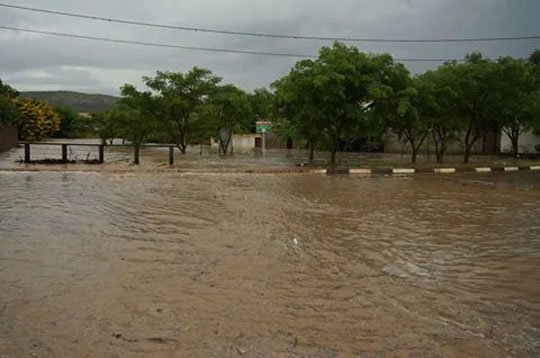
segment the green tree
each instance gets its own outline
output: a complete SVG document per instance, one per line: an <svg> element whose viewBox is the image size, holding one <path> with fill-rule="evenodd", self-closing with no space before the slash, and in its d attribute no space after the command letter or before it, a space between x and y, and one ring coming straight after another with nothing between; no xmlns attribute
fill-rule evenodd
<svg viewBox="0 0 540 358"><path fill-rule="evenodd" d="M54 136L58 138L72 138L80 136L81 134L85 132L86 128L87 121L80 116L76 113L69 107L61 106L56 106L52 108L59 115L61 120L60 125L60 129L56 132Z"/></svg>
<svg viewBox="0 0 540 358"><path fill-rule="evenodd" d="M452 111L460 119L460 130L462 137L464 149L464 163L468 163L474 144L481 139L486 131L495 130L495 123L490 115L490 97L494 95L496 84L499 79L497 69L494 65L493 61L483 58L480 53L474 53L466 56L465 62L460 64L453 62L447 63L439 69L446 78L448 84L454 92Z"/></svg>
<svg viewBox="0 0 540 358"><path fill-rule="evenodd" d="M195 67L187 73L157 72L156 77L144 77L143 81L150 91L141 92L131 85L123 85L122 90L122 95L125 101L129 102L131 107L138 110L146 118L152 117L169 135L170 139L179 149L182 153L186 152L187 144L194 138L197 112L208 97L215 89L221 79L215 76L208 70Z"/></svg>
<svg viewBox="0 0 540 358"><path fill-rule="evenodd" d="M454 104L456 100L456 94L451 85L448 78L443 71L437 70L433 71L429 71L415 77L415 83L418 94L418 105L419 115L422 117L430 131L435 146L436 160L439 164L442 162L450 141L457 139L460 128L460 121L454 110Z"/></svg>
<svg viewBox="0 0 540 358"><path fill-rule="evenodd" d="M20 118L20 114L16 105L15 100L19 94L17 91L7 84L3 83L0 78L0 124L18 124Z"/></svg>
<svg viewBox="0 0 540 358"><path fill-rule="evenodd" d="M359 134L366 131L369 113L376 97L383 101L392 96L391 92L397 92L395 81L402 81L404 75L409 75L402 65L395 63L390 55L369 55L362 53L355 47L349 47L336 42L333 47L322 47L316 60L306 60L298 62L288 75L274 85L281 104L289 107L285 112L296 129L306 137L311 136L311 131L319 136L323 136L331 151L330 164L336 163L336 153L350 142L356 140Z"/></svg>
<svg viewBox="0 0 540 358"><path fill-rule="evenodd" d="M532 129L535 121L540 114L538 111L539 92L534 80L533 69L532 64L526 61L509 57L501 57L496 63L499 79L494 85L494 93L490 98L490 114L497 122L497 124L508 137L512 144L512 152L516 157L519 153L518 147L520 135Z"/></svg>
<svg viewBox="0 0 540 358"><path fill-rule="evenodd" d="M121 133L118 121L114 113L110 110L102 113L92 113L91 126L92 131L96 133L99 137L103 145L112 144L114 143L114 139L118 137Z"/></svg>
<svg viewBox="0 0 540 358"><path fill-rule="evenodd" d="M424 143L430 132L431 127L428 118L423 112L426 105L427 98L421 94L422 79L418 78L411 79L408 71L402 66L388 66L383 81L378 81L373 84L370 90L370 94L374 100L373 105L373 112L374 120L381 120L385 123L384 127L388 128L395 132L400 139L404 138L409 144L411 148L411 162L416 162L418 152Z"/></svg>
<svg viewBox="0 0 540 358"><path fill-rule="evenodd" d="M533 131L536 135L540 135L540 49L536 49L530 56L528 60L528 63L530 67L532 79L534 84L534 93L531 94L532 101L528 102L530 106L529 111L536 113L532 121L532 127ZM540 152L540 144L537 147L538 152ZM536 100L533 99L536 98Z"/></svg>
<svg viewBox="0 0 540 358"><path fill-rule="evenodd" d="M252 109L254 120L271 120L274 114L275 106L275 95L266 88L260 88L255 90L247 96Z"/></svg>
<svg viewBox="0 0 540 358"><path fill-rule="evenodd" d="M276 124L276 126L283 136L291 137L297 140L305 140L309 149L309 161L313 163L314 157L314 151L318 141L321 139L324 129L324 115L321 109L317 104L318 99L317 93L312 85L312 78L306 71L313 66L313 61L299 61L288 75L275 82L271 85L276 89L276 105L280 120Z"/></svg>
<svg viewBox="0 0 540 358"><path fill-rule="evenodd" d="M220 149L220 153L224 154L228 153L233 133L246 133L250 131L252 125L253 111L248 97L245 92L232 85L224 85L216 88L205 103L200 113L205 123L204 126L209 129L208 133L213 136L218 138Z"/></svg>

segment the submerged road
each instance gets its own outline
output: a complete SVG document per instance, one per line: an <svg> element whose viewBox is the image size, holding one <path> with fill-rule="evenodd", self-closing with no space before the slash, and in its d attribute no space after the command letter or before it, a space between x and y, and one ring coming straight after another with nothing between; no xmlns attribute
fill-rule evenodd
<svg viewBox="0 0 540 358"><path fill-rule="evenodd" d="M0 357L72 357L238 357L537 357L540 351L540 172L437 175L405 177L218 175L164 173L0 172Z"/></svg>

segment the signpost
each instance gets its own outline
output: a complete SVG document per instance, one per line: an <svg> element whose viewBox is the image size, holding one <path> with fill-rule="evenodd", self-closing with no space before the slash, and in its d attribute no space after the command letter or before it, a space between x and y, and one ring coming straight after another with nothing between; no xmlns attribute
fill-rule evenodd
<svg viewBox="0 0 540 358"><path fill-rule="evenodd" d="M266 143L266 133L269 132L271 127L270 122L264 121L259 121L257 122L256 123L256 132L262 134L262 144L263 160L265 159Z"/></svg>

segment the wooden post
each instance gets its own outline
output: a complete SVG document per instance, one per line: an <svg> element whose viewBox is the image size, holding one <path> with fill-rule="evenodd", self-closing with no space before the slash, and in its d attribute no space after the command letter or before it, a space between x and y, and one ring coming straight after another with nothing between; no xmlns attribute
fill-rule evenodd
<svg viewBox="0 0 540 358"><path fill-rule="evenodd" d="M24 146L24 154L25 158L24 161L25 163L29 163L31 159L30 143L25 143Z"/></svg>
<svg viewBox="0 0 540 358"><path fill-rule="evenodd" d="M171 146L169 148L169 165L173 165L174 163L174 148L175 147Z"/></svg>
<svg viewBox="0 0 540 358"><path fill-rule="evenodd" d="M104 145L100 145L99 148L99 163L104 163Z"/></svg>
<svg viewBox="0 0 540 358"><path fill-rule="evenodd" d="M135 144L134 147L134 163L135 165L139 165L139 158L140 146L139 144Z"/></svg>
<svg viewBox="0 0 540 358"><path fill-rule="evenodd" d="M62 160L64 163L67 162L67 144L62 144Z"/></svg>

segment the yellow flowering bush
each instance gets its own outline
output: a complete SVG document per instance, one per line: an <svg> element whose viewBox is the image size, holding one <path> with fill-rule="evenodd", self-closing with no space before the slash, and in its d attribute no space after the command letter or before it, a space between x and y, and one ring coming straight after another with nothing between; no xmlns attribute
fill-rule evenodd
<svg viewBox="0 0 540 358"><path fill-rule="evenodd" d="M48 103L31 99L18 99L16 100L20 114L20 135L23 140L39 140L45 137L51 136L60 129L61 118Z"/></svg>

